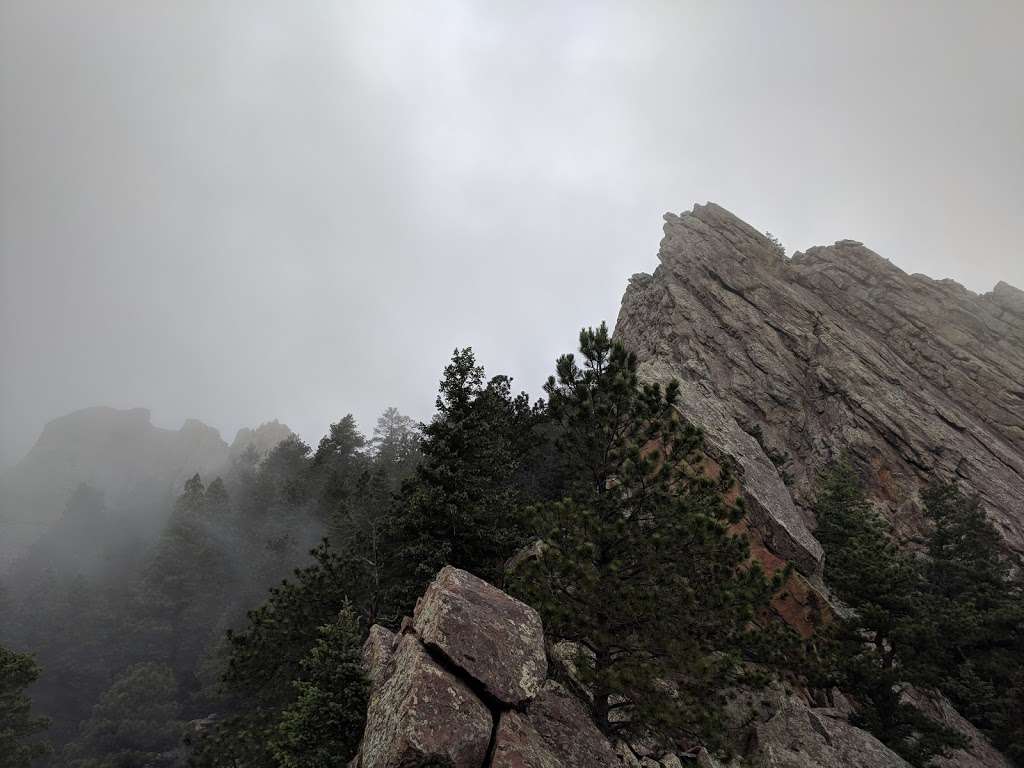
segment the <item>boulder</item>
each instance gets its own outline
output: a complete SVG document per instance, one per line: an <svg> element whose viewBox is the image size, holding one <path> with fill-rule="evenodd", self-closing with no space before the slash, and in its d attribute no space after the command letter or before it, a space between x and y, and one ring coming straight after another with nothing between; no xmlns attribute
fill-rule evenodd
<svg viewBox="0 0 1024 768"><path fill-rule="evenodd" d="M481 768L487 755L492 731L492 713L463 682L436 662L413 634L402 635L387 668L386 677L371 693L364 736L360 751L362 768L405 768L433 759L455 768Z"/></svg>
<svg viewBox="0 0 1024 768"><path fill-rule="evenodd" d="M417 604L413 619L414 630L422 642L478 683L483 693L505 706L517 708L536 696L548 672L541 619L535 610L468 572L447 565L438 575Z"/></svg>
<svg viewBox="0 0 1024 768"><path fill-rule="evenodd" d="M580 702L556 681L548 680L543 686L527 712L527 721L565 768L620 768L621 762L609 742L597 728Z"/></svg>
<svg viewBox="0 0 1024 768"><path fill-rule="evenodd" d="M490 768L563 768L564 764L530 723L526 716L514 710L509 710L502 713L495 739L495 745Z"/></svg>

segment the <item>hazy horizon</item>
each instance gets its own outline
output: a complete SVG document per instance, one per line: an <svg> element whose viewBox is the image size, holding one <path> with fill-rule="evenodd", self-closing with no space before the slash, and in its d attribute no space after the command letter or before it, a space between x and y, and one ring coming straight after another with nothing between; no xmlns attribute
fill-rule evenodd
<svg viewBox="0 0 1024 768"><path fill-rule="evenodd" d="M440 372L454 346L472 345L490 373L507 373L535 396L558 354L573 348L579 326L614 320L629 275L655 269L662 214L711 199L782 240L789 253L846 238L859 240L907 272L954 279L981 294L1001 280L1024 288L1024 101L1015 97L1024 51L1015 38L1024 21L1020 3L863 3L852 9L813 3L655 4L438 4L430 8L390 3L180 3L158 8L111 0L82 3L0 3L0 466L10 466L28 450L47 420L92 405L149 408L155 425L177 430L187 417L201 419L230 442L236 430L277 418L314 444L331 422L352 411L367 434L381 410L392 405L416 419L429 419Z"/></svg>

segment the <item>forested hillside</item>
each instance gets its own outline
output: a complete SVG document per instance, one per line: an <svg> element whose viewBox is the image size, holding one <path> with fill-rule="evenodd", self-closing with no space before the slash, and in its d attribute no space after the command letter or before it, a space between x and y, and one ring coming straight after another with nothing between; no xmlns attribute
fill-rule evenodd
<svg viewBox="0 0 1024 768"><path fill-rule="evenodd" d="M290 436L262 458L254 448L236 457L223 475L187 479L156 542L140 550L125 543L80 559L23 560L0 603L4 666L0 690L9 748L1 765L88 768L211 766L290 768L344 765L359 747L371 693L359 650L374 624L397 631L439 569L450 564L503 588L538 609L550 652L562 655L555 674L586 703L592 721L621 755L668 754L743 764L757 756L748 735L766 702L784 691L810 706L837 706L879 751L919 767L962 762L992 742L1014 761L1024 758L1024 602L1019 581L979 500L937 480L921 491L928 524L921 549L898 549L889 525L870 502L861 467L842 459L829 465L816 482L817 531L825 552L824 587L764 548L772 532L748 514L742 466L711 447L688 413L678 384L643 384L638 358L601 327L581 332L579 353L560 356L541 400L532 403L503 375L487 377L470 349L457 349L443 371L433 417L421 426L389 408L367 437L349 415L332 424L315 449ZM105 521L103 495L82 485L53 533L66 547ZM818 619L797 621L786 607L798 587L821 595ZM952 703L967 720L957 729L919 702L931 695ZM459 765L442 756L424 755L418 765Z"/></svg>

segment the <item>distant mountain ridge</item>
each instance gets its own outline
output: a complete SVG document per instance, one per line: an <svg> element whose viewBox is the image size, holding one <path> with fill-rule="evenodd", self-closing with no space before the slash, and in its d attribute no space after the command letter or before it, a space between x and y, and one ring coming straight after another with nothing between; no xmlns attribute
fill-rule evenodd
<svg viewBox="0 0 1024 768"><path fill-rule="evenodd" d="M254 429L241 428L230 446L215 429L195 419L188 419L178 431L153 426L148 408L123 409L93 407L72 412L48 423L34 446L23 459L0 476L0 568L23 552L59 519L71 495L82 482L103 492L107 507L118 510L141 499L153 500L174 498L188 477L198 472L204 476L222 472L233 459L251 446L263 455L293 432L275 419Z"/></svg>

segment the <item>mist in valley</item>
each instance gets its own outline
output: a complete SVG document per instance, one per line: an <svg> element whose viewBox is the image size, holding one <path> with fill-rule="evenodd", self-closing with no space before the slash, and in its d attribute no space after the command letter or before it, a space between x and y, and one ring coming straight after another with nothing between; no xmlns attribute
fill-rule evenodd
<svg viewBox="0 0 1024 768"><path fill-rule="evenodd" d="M375 689L358 664L372 626L405 634L418 600L443 566L457 566L531 604L544 620L551 680L567 688L607 747L669 767L711 758L761 759L724 713L735 691L797 691L807 711L849 708L839 719L905 765L1024 766L1024 519L1016 506L1024 494L1024 293L1024 131L1022 5L1011 3L616 3L172 2L2 0L0 13L0 705L0 768L322 768L368 757L358 751ZM906 705L903 691L932 693L971 729L967 741ZM633 624L609 631L602 595ZM632 647L600 645L628 635Z"/></svg>

